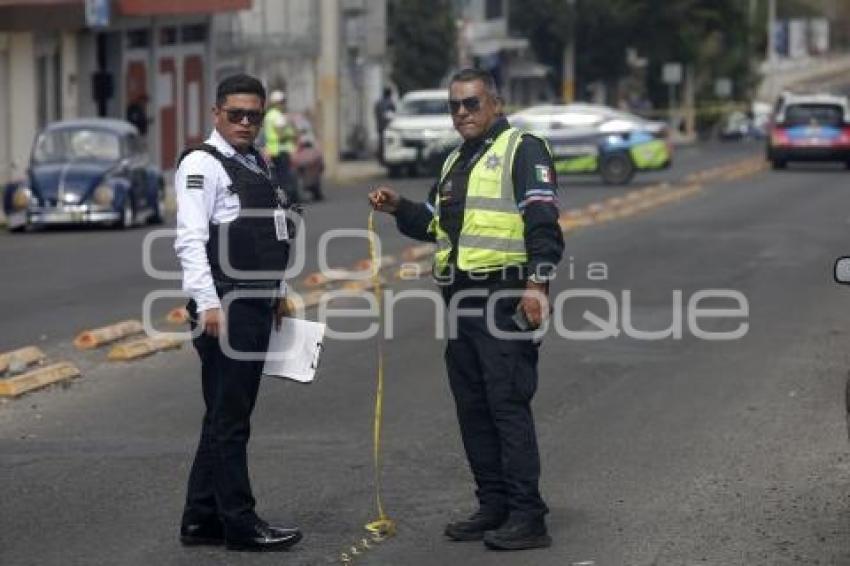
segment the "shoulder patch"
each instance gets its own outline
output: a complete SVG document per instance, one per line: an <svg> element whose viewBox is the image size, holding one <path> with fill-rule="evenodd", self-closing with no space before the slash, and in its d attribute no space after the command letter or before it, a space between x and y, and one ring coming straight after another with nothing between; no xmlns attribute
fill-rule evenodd
<svg viewBox="0 0 850 566"><path fill-rule="evenodd" d="M199 174L187 175L186 188L191 189L202 190L204 185L204 176Z"/></svg>

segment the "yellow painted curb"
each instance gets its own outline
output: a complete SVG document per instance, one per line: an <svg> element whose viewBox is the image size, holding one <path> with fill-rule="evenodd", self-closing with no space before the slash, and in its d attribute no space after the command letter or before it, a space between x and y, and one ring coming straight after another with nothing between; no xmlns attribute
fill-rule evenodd
<svg viewBox="0 0 850 566"><path fill-rule="evenodd" d="M433 265L430 261L423 261L419 262L411 262L403 263L396 272L395 279L400 280L412 280L419 279L424 276L432 273Z"/></svg>
<svg viewBox="0 0 850 566"><path fill-rule="evenodd" d="M378 262L379 270L393 265L397 263L397 258L391 255L386 255L378 258ZM373 268L371 259L362 259L355 263L354 267L354 271L357 272L369 271Z"/></svg>
<svg viewBox="0 0 850 566"><path fill-rule="evenodd" d="M408 247L401 254L402 259L409 262L418 260L434 253L435 247L433 244L421 244Z"/></svg>
<svg viewBox="0 0 850 566"><path fill-rule="evenodd" d="M72 364L67 362L62 362L40 368L6 379L0 379L0 396L7 397L16 397L30 391L44 387L68 379L80 376L80 370Z"/></svg>
<svg viewBox="0 0 850 566"><path fill-rule="evenodd" d="M125 361L132 360L148 356L160 351L180 348L182 345L182 341L174 338L154 337L145 337L117 345L112 348L108 354L107 358L111 361Z"/></svg>
<svg viewBox="0 0 850 566"><path fill-rule="evenodd" d="M317 287L325 284L329 281L328 277L320 272L316 272L309 275L302 280L303 285L309 288Z"/></svg>
<svg viewBox="0 0 850 566"><path fill-rule="evenodd" d="M0 355L0 374L5 373L9 368L13 360L26 367L35 363L43 361L46 357L44 353L38 348L34 346L28 346L1 354Z"/></svg>
<svg viewBox="0 0 850 566"><path fill-rule="evenodd" d="M127 320L122 322L96 329L82 332L74 339L74 344L78 349L83 350L93 349L129 336L143 332L144 328L139 320Z"/></svg>
<svg viewBox="0 0 850 566"><path fill-rule="evenodd" d="M174 325L180 325L188 322L189 318L189 313L185 307L177 307L170 310L166 317L167 322Z"/></svg>
<svg viewBox="0 0 850 566"><path fill-rule="evenodd" d="M560 214L560 218L567 219L581 217L586 213L581 209L569 209L564 211Z"/></svg>

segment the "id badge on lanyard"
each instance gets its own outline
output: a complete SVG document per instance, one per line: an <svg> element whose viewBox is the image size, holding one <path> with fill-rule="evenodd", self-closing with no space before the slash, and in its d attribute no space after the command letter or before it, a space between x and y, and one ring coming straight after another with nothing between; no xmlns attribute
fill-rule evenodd
<svg viewBox="0 0 850 566"><path fill-rule="evenodd" d="M286 211L280 208L276 208L273 215L277 240L282 241L289 240L289 235L286 217Z"/></svg>

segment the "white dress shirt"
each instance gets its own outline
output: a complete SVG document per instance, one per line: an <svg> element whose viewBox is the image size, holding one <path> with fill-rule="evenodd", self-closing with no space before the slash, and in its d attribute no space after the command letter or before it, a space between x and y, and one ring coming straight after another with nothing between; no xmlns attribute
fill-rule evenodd
<svg viewBox="0 0 850 566"><path fill-rule="evenodd" d="M240 210L239 196L229 190L232 182L221 163L207 152L198 150L192 152L183 159L175 174L175 188L177 204L177 218L175 250L180 260L183 271L183 290L195 300L198 312L220 307L220 301L215 288L206 249L209 236L209 224L218 224L232 222L238 217ZM214 129L206 143L212 145L225 157L233 157L237 151ZM281 280L280 293L282 297L286 294L286 282Z"/></svg>

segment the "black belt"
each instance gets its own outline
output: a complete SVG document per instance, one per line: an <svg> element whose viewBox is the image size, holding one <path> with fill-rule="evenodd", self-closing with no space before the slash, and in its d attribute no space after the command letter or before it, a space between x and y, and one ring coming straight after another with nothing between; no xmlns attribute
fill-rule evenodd
<svg viewBox="0 0 850 566"><path fill-rule="evenodd" d="M245 299L257 299L269 302L273 304L277 301L278 296L277 292L280 286L279 282L273 281L238 281L232 282L214 281L217 293L221 297L228 293L236 291L263 291L269 294L257 297L246 296Z"/></svg>

